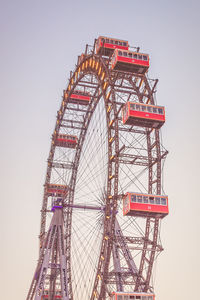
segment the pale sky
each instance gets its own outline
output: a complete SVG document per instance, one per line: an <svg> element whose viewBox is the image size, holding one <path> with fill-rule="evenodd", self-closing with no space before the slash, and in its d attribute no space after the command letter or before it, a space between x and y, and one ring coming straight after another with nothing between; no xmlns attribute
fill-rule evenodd
<svg viewBox="0 0 200 300"><path fill-rule="evenodd" d="M185 1L168 1L156 0L150 1L118 0L84 1L50 0L36 1L0 0L0 67L0 87L1 115L0 122L1 144L0 151L1 167L0 172L1 194L1 245L0 249L1 265L0 279L1 287L1 299L25 300L38 258L38 240L43 188L50 142L56 119L56 113L59 108L63 90L66 86L70 70L74 70L78 55L84 51L86 44L93 44L95 38L101 35L128 40L130 45L139 46L142 52L149 53L151 61L149 77L160 79L157 88L157 103L166 107L166 123L162 130L163 145L170 151L165 164L164 181L164 188L169 197L170 213L162 222L161 238L164 249L156 262L155 291L157 300L198 299L198 288L200 273L199 249L200 245L200 227L199 174L200 166L199 151L200 147L199 120L200 103L199 99L199 73L200 61L198 57L200 50L199 30L200 26L200 4L199 0Z"/></svg>

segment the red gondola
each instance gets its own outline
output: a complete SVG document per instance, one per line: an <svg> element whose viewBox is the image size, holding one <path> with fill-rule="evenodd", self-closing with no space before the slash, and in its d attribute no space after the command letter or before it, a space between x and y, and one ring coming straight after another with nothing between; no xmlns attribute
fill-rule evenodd
<svg viewBox="0 0 200 300"><path fill-rule="evenodd" d="M47 187L47 192L48 196L61 197L66 195L68 188L66 185L52 184L48 184Z"/></svg>
<svg viewBox="0 0 200 300"><path fill-rule="evenodd" d="M76 148L76 147L78 140L77 136L62 134L57 134L54 141L55 145L60 147L69 148Z"/></svg>
<svg viewBox="0 0 200 300"><path fill-rule="evenodd" d="M103 56L108 56L113 53L114 50L117 49L128 50L129 46L128 41L121 40L119 39L115 39L101 36L97 39L96 46L96 54L105 55Z"/></svg>
<svg viewBox="0 0 200 300"><path fill-rule="evenodd" d="M42 300L46 300L50 299L49 295L49 291L48 290L44 290L44 293L41 299ZM54 297L53 298L54 300L57 299L61 299L62 298L61 295L61 291L56 291Z"/></svg>
<svg viewBox="0 0 200 300"><path fill-rule="evenodd" d="M145 74L147 71L149 67L149 56L150 55L137 52L134 52L126 50L121 51L121 50L116 49L113 54L111 64L111 69L114 70L118 70L136 73L141 74Z"/></svg>
<svg viewBox="0 0 200 300"><path fill-rule="evenodd" d="M81 91L76 90L78 91L74 91L73 95L72 93L71 95L68 99L68 101L67 99L68 95L65 91L64 95L64 98L68 103L84 105L89 105L91 98L90 93Z"/></svg>
<svg viewBox="0 0 200 300"><path fill-rule="evenodd" d="M143 217L152 216L158 216L162 218L169 214L168 205L168 196L160 195L145 194L137 193L131 193L127 192L123 200L123 215L132 216L139 216Z"/></svg>
<svg viewBox="0 0 200 300"><path fill-rule="evenodd" d="M110 300L155 300L155 294L151 293L135 292L113 292L110 298Z"/></svg>
<svg viewBox="0 0 200 300"><path fill-rule="evenodd" d="M165 111L164 107L140 103L131 102L127 102L123 108L122 109L122 118L123 124L139 126L153 128L160 128L165 122Z"/></svg>

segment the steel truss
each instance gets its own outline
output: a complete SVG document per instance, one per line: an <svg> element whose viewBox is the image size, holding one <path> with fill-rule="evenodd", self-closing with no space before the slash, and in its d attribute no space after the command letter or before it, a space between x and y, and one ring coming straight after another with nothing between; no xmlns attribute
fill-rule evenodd
<svg viewBox="0 0 200 300"><path fill-rule="evenodd" d="M65 251L65 243L63 231L63 214L61 209L56 209L53 216L49 229L44 242L41 253L38 263L30 289L28 294L27 299L31 299L34 297L35 300L40 300L42 296L45 289L49 290L49 299L54 299L55 291L60 291L62 295L62 300L69 300L67 285L68 285L67 278L66 274L67 274L66 260ZM47 283L50 282L50 285Z"/></svg>
<svg viewBox="0 0 200 300"><path fill-rule="evenodd" d="M155 104L155 91L158 80L150 80L144 75L110 70L110 59L95 54L94 49L87 46L85 54L79 57L74 72L70 72L70 78L58 113L49 154L44 191L43 203L41 213L40 244L40 255L37 270L28 295L27 300L38 299L45 288L49 290L50 299L54 299L55 292L59 287L62 291L62 299L76 300L80 299L101 300L108 299L112 291L153 291L151 280L153 265L158 254L163 250L159 237L160 219L153 217L122 217L122 196L128 191L136 191L154 194L162 194L162 168L167 152L161 144L159 130L142 128L123 124L121 118L121 109L127 101ZM59 183L68 185L68 193L64 203L63 213L64 239L55 235L52 248L52 255L47 254L48 245L51 234L52 226L59 226L54 223L55 213L49 228L48 220L50 201L47 192L48 183ZM64 132L78 136L78 146L74 149L57 147L54 142L56 134ZM91 100L88 106L67 102L74 90L81 90L91 93ZM60 265L61 258L66 272L65 282L62 283L63 273L50 266ZM51 269L50 276L46 276L42 287L41 280L44 268L47 267ZM65 245L65 261L61 256L59 240ZM99 207L96 211L92 206ZM58 288L58 279L61 281ZM66 295L64 288L66 284ZM82 193L85 193L82 200Z"/></svg>

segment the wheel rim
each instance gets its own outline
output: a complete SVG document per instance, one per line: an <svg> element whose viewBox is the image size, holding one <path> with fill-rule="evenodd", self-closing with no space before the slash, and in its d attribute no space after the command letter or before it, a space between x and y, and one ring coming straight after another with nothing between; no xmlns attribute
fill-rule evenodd
<svg viewBox="0 0 200 300"><path fill-rule="evenodd" d="M55 133L64 132L79 136L79 141L76 151L69 149L58 149L52 142L48 163L42 212L40 238L42 243L47 224L48 198L46 190L47 184L53 181L65 184L70 188L65 202L66 206L64 210L66 234L65 235L69 285L68 289L71 299L96 299L107 299L111 292L121 288L125 290L148 291L153 290L150 282L155 254L160 252L162 248L158 240L159 230L159 218L140 218L122 217L122 195L129 191L136 191L161 194L161 160L167 155L161 145L158 130L148 130L135 127L129 130L122 123L120 117L120 111L124 103L132 98L134 101L154 104L153 92L155 87L150 87L147 77L117 72L110 72L101 57L94 55L90 55L83 58L79 63L71 77L67 90L68 98L77 86L81 86L92 94L92 101L88 107L78 115L70 107L65 99L62 103L55 128ZM126 245L137 268L137 274L130 271L125 254L124 247L116 237L115 226L116 215ZM113 260L114 247L119 250L121 269L125 275L119 275L120 272L113 272L114 267ZM59 173L56 167L56 163L64 166ZM84 208L84 205L91 206L95 209ZM74 122L65 122L66 117Z"/></svg>

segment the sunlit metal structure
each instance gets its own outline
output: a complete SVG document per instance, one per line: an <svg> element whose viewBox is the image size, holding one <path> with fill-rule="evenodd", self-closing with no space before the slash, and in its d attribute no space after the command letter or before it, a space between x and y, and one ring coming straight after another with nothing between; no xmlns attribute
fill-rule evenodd
<svg viewBox="0 0 200 300"><path fill-rule="evenodd" d="M128 103L141 104L141 108L157 107L155 99L157 80L148 79L146 66L144 72L138 67L133 67L133 61L120 65L116 68L111 67L113 59L118 50L123 51L123 47L129 47L128 42L121 40L101 37L91 46L87 45L84 53L78 59L74 70L70 75L57 116L50 149L44 187L44 194L41 212L40 243L40 253L37 268L26 300L52 299L75 300L86 299L90 300L123 299L139 299L148 299L148 295L154 295L154 288L152 282L152 275L154 262L159 254L163 249L160 239L160 224L162 217L168 214L166 210L164 215L151 208L152 213L143 212L141 207L136 211L133 205L132 212L123 215L123 198L131 193L150 197L162 195L163 199L168 199L163 190L162 179L163 164L168 152L161 143L160 128L145 115L146 120L123 122L123 111ZM139 47L133 53L125 48L123 56L139 54ZM55 192L52 188L59 187Z"/></svg>

